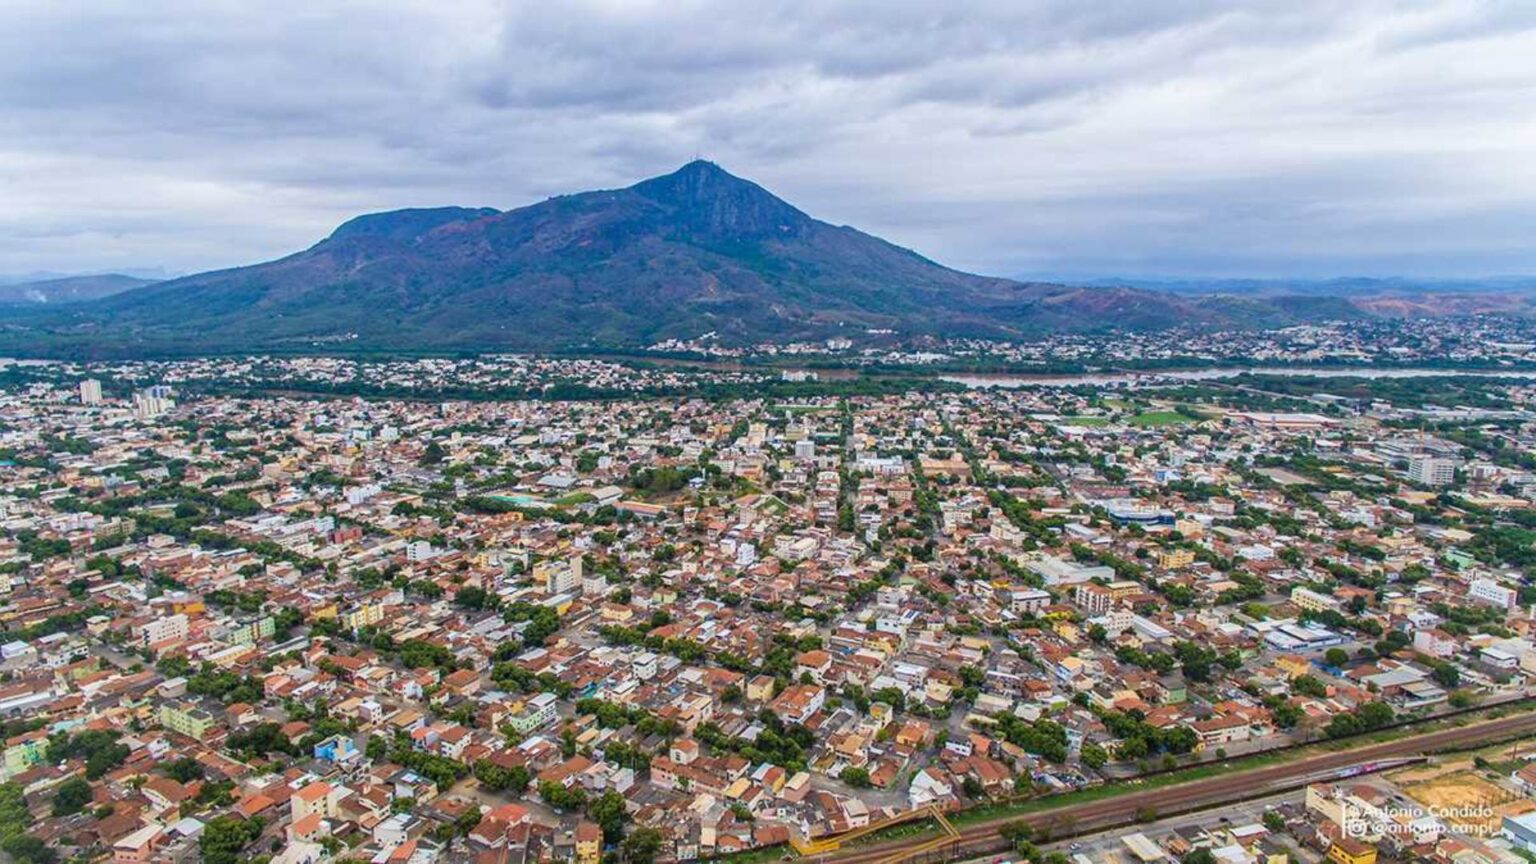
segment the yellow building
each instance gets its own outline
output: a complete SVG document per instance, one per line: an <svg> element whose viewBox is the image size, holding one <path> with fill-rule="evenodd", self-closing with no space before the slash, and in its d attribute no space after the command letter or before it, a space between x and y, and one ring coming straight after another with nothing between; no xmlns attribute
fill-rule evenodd
<svg viewBox="0 0 1536 864"><path fill-rule="evenodd" d="M601 828L597 824L587 821L581 821L575 829L575 856L577 864L598 864L601 858L602 834Z"/></svg>
<svg viewBox="0 0 1536 864"><path fill-rule="evenodd" d="M1156 559L1158 566L1167 569L1179 569L1191 565L1195 559L1194 551L1183 548L1177 548L1159 552Z"/></svg>
<svg viewBox="0 0 1536 864"><path fill-rule="evenodd" d="M774 693L774 679L767 675L759 675L748 682L746 690L746 699L753 701L765 701L772 698Z"/></svg>
<svg viewBox="0 0 1536 864"><path fill-rule="evenodd" d="M630 606L611 603L605 603L601 608L601 618L605 623L628 624L635 618L635 610Z"/></svg>
<svg viewBox="0 0 1536 864"><path fill-rule="evenodd" d="M207 711L193 705L165 703L161 705L159 711L159 721L164 728L201 741L216 724L214 717Z"/></svg>
<svg viewBox="0 0 1536 864"><path fill-rule="evenodd" d="M382 603L365 603L339 616L341 623L348 629L356 629L378 623L384 619L384 608Z"/></svg>
<svg viewBox="0 0 1536 864"><path fill-rule="evenodd" d="M1116 580L1104 586L1112 600L1117 601L1141 593L1144 589L1140 583L1129 580Z"/></svg>
<svg viewBox="0 0 1536 864"><path fill-rule="evenodd" d="M1337 609L1340 604L1335 598L1312 590L1302 586L1296 586L1292 591L1289 598L1293 605L1306 611L1319 612Z"/></svg>
<svg viewBox="0 0 1536 864"><path fill-rule="evenodd" d="M1310 673L1310 666L1304 657L1293 655L1281 655L1274 660L1275 667L1284 673L1289 680Z"/></svg>
<svg viewBox="0 0 1536 864"><path fill-rule="evenodd" d="M1328 859L1336 864L1375 864L1377 857L1377 851L1375 847L1349 837L1341 837L1333 842L1328 853Z"/></svg>

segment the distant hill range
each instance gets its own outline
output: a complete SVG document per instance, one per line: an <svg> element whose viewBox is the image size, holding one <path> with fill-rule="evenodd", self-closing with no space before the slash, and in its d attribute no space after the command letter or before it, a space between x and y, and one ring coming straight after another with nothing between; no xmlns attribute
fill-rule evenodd
<svg viewBox="0 0 1536 864"><path fill-rule="evenodd" d="M1075 284L1094 286L1126 286L1161 291L1187 297L1221 297L1262 299L1287 298L1285 302L1296 302L1298 298L1329 298L1343 301L1365 315L1384 317L1429 317L1484 314L1527 314L1536 309L1536 277L1513 275L1454 279L1346 277L1314 280L1298 279L1205 279L1165 280L1138 278L1111 278L1080 280Z"/></svg>
<svg viewBox="0 0 1536 864"><path fill-rule="evenodd" d="M51 304L79 302L98 299L151 284L154 280L119 274L69 276L4 283L0 283L0 303Z"/></svg>
<svg viewBox="0 0 1536 864"><path fill-rule="evenodd" d="M666 338L691 338L710 333L731 344L860 334L872 329L944 336L1022 337L1053 331L1147 330L1183 326L1255 327L1382 314L1336 292L1194 292L1119 285L1073 286L980 276L956 271L859 230L818 221L760 187L702 160L626 188L562 196L510 211L456 207L404 210L356 217L311 248L275 261L163 281L82 303L0 314L0 352L96 356L324 347L393 350L516 350L641 347Z"/></svg>
<svg viewBox="0 0 1536 864"><path fill-rule="evenodd" d="M1344 277L1313 279L1198 278L1192 279L1161 279L1130 277L1112 277L1072 280L1074 284L1090 286L1129 286L1185 295L1284 296L1335 296L1358 297L1430 294L1536 294L1536 276L1511 275L1470 278Z"/></svg>

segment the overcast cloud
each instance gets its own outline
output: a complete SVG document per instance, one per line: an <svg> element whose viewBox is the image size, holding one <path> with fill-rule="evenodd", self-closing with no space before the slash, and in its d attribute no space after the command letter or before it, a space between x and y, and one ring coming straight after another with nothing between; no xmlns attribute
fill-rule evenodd
<svg viewBox="0 0 1536 864"><path fill-rule="evenodd" d="M1132 275L1471 275L1536 271L1536 4L1458 2L1023 2L526 2L232 2L0 0L0 273L160 268L182 273L263 260L306 247L358 212L449 204L511 208L564 192L625 185L703 155L828 221L855 225L958 267L997 274Z"/></svg>

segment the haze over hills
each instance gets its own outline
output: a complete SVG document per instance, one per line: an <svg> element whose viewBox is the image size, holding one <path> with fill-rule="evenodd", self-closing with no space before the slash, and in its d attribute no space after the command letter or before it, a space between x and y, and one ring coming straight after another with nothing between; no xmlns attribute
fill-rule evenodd
<svg viewBox="0 0 1536 864"><path fill-rule="evenodd" d="M1483 277L1447 278L1377 277L1339 277L1328 279L1283 279L1219 278L1189 279L1107 278L1080 280L1076 283L1091 286L1125 286L1155 290L1192 298L1218 297L1259 299L1294 306L1311 302L1337 307L1346 306L1355 313L1383 317L1424 317L1490 314L1528 314L1536 309L1536 276L1503 275Z"/></svg>
<svg viewBox="0 0 1536 864"><path fill-rule="evenodd" d="M65 276L0 284L0 303L71 303L102 298L154 283L155 280L120 274L96 274L91 275Z"/></svg>
<svg viewBox="0 0 1536 864"><path fill-rule="evenodd" d="M1268 326L1370 314L1344 297L1307 292L1204 296L1117 285L1083 286L1021 282L960 272L853 228L828 224L709 162L695 161L670 174L620 189L566 195L509 211L455 207L403 210L356 217L311 248L271 262L159 282L86 303L16 315L0 333L0 350L105 355L146 352L190 353L335 345L380 349L539 350L580 347L633 347L710 333L735 343L855 334L874 327L915 334L1011 337L1060 330L1155 329L1181 325Z"/></svg>
<svg viewBox="0 0 1536 864"><path fill-rule="evenodd" d="M1351 276L1320 279L1242 278L1173 278L1107 277L1067 280L1073 284L1092 286L1128 286L1188 295L1297 296L1334 296L1359 297L1434 294L1521 294L1536 293L1536 276L1514 275L1449 278L1375 277Z"/></svg>

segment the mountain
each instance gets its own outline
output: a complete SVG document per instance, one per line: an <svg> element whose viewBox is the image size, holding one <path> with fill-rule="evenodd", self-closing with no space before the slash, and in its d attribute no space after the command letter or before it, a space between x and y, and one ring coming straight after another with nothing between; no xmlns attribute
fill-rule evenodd
<svg viewBox="0 0 1536 864"><path fill-rule="evenodd" d="M731 343L822 337L887 327L904 333L1008 337L1058 330L1150 329L1184 325L1276 324L1315 319L1319 311L1266 298L1244 298L1240 304L1122 286L1082 287L1020 282L959 272L866 233L818 221L758 186L701 160L623 189L560 196L510 211L458 207L393 211L354 218L313 247L276 261L168 280L89 303L21 316L0 324L0 349L98 354L251 350L342 344L352 348L458 350L538 350L584 346L631 347L712 333ZM1328 313L1360 314L1346 304Z"/></svg>
<svg viewBox="0 0 1536 864"><path fill-rule="evenodd" d="M155 281L121 274L101 274L50 278L34 281L25 281L0 285L0 303L71 303L97 299L151 284Z"/></svg>

